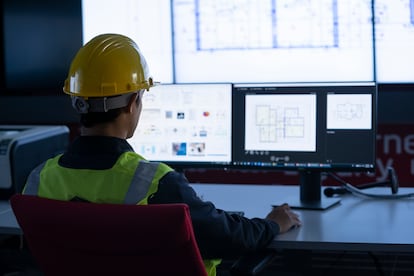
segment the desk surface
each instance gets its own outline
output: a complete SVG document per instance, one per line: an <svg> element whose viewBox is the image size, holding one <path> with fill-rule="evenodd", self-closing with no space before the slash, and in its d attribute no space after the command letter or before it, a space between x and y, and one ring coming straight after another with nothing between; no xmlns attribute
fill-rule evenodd
<svg viewBox="0 0 414 276"><path fill-rule="evenodd" d="M405 252L414 252L414 199L384 200L360 198L352 195L341 196L341 203L326 210L294 210L300 215L303 225L286 233L279 235L269 247L277 249L341 250L360 251ZM212 201L217 208L229 211L244 211L246 217L265 217L271 209L271 204L280 204L292 200L296 201L299 196L299 188L295 186L256 185L218 184L191 184L196 192L205 200ZM8 201L0 201L0 234L22 234ZM369 191L373 193L390 194L390 188L376 188ZM414 192L414 188L400 188L399 194Z"/></svg>
<svg viewBox="0 0 414 276"><path fill-rule="evenodd" d="M346 195L341 197L340 203L326 210L294 210L300 215L303 225L286 233L279 235L271 245L272 248L279 249L339 250L362 251L405 252L414 252L414 198L408 199L376 199L362 198L351 195ZM297 201L299 197L299 187L292 186L259 185L211 184L191 184L197 193L205 200L212 201L217 208L232 211L244 211L246 217L265 217L270 210L272 204L288 203L292 200ZM392 194L389 187L369 189L369 193L386 194ZM399 194L414 192L414 188L400 188Z"/></svg>

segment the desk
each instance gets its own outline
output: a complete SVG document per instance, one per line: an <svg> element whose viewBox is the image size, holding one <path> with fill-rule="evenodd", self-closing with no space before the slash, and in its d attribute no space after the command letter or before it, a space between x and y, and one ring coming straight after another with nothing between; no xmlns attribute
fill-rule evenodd
<svg viewBox="0 0 414 276"><path fill-rule="evenodd" d="M397 252L414 253L414 199L385 200L371 199L362 199L351 195L341 196L341 203L323 211L305 210L294 210L300 215L303 225L286 233L279 235L269 247L277 249L331 250L368 251ZM196 192L205 200L212 201L217 208L229 211L244 211L246 217L264 217L271 209L271 204L289 203L289 199L297 199L299 195L299 188L295 186L263 185L211 184L191 184ZM22 234L8 201L0 201L0 234ZM390 194L390 188L373 188L369 191L384 194ZM414 188L400 188L399 193L414 193Z"/></svg>
<svg viewBox="0 0 414 276"><path fill-rule="evenodd" d="M361 198L351 195L341 196L341 203L326 210L294 210L300 215L303 225L286 233L279 235L269 247L276 249L327 250L394 252L401 252L414 253L414 198L410 199L389 200L385 199L369 199ZM217 208L232 211L244 211L246 217L264 217L271 209L271 204L279 204L299 199L299 186L261 185L211 184L191 184L197 193L205 200L212 201ZM369 193L391 194L390 188L382 187L369 189ZM400 188L399 194L414 192L414 188Z"/></svg>

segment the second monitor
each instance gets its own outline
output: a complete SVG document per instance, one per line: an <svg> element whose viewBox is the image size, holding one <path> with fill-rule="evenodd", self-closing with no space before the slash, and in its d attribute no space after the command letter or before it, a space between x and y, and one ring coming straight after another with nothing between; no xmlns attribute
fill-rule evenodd
<svg viewBox="0 0 414 276"><path fill-rule="evenodd" d="M139 124L133 137L128 140L137 153L152 161L160 161L168 163L176 168L195 167L199 166L206 167L227 165L231 163L232 115L232 83L214 83L204 84L199 83L195 84L168 84L155 86L143 95L143 107Z"/></svg>

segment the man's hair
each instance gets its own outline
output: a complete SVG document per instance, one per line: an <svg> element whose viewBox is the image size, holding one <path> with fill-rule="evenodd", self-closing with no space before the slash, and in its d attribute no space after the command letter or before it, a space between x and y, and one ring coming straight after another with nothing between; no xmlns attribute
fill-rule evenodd
<svg viewBox="0 0 414 276"><path fill-rule="evenodd" d="M122 108L116 108L118 109L113 109L109 110L106 112L94 112L81 114L80 121L81 125L84 127L88 128L93 127L99 124L104 123L110 122L114 120L121 114L122 110Z"/></svg>

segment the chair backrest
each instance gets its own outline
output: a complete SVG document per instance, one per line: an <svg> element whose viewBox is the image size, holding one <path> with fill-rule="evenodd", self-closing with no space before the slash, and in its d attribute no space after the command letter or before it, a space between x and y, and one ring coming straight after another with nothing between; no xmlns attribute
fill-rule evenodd
<svg viewBox="0 0 414 276"><path fill-rule="evenodd" d="M207 275L194 235L188 206L184 204L140 205L104 204L61 201L26 195L16 194L11 199L11 206L27 241L30 251L45 275Z"/></svg>

